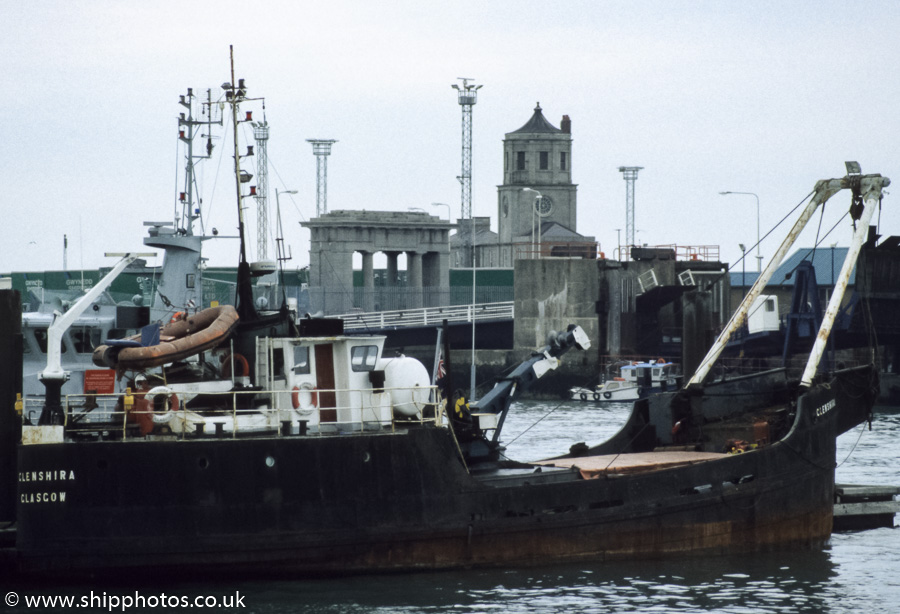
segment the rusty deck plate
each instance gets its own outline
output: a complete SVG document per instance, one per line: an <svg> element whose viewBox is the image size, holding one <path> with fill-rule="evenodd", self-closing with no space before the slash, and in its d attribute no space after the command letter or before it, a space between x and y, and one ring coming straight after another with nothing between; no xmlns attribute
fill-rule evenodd
<svg viewBox="0 0 900 614"><path fill-rule="evenodd" d="M646 472L693 464L723 458L728 454L701 452L685 452L667 451L665 452L653 452L557 459L537 461L532 464L565 468L572 467L579 469L586 480L595 477L605 474L614 473L620 474Z"/></svg>

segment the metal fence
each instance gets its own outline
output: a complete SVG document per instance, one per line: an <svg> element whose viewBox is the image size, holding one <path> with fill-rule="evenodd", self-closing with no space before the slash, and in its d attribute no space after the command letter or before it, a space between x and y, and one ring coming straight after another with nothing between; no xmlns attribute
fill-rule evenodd
<svg viewBox="0 0 900 614"><path fill-rule="evenodd" d="M514 288L510 286L476 286L474 301L471 286L457 286L449 287L428 286L421 288L399 287L378 287L371 289L356 287L346 290L317 287L308 288L310 305L332 305L343 306L330 311L335 312L349 312L356 310L367 312L390 311L461 305L482 304L511 302L514 298Z"/></svg>
<svg viewBox="0 0 900 614"><path fill-rule="evenodd" d="M478 321L510 320L514 318L514 302L509 302L427 308L410 310L399 310L375 312L352 312L335 316L343 320L345 330L398 328L422 326L439 326L445 319L449 322L471 322L473 318Z"/></svg>

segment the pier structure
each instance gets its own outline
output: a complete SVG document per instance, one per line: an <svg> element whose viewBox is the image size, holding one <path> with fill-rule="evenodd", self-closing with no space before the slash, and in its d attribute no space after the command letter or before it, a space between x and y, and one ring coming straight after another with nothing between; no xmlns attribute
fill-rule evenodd
<svg viewBox="0 0 900 614"><path fill-rule="evenodd" d="M449 231L456 226L428 213L376 211L348 211L342 210L325 214L300 224L310 230L310 298L312 313L339 314L356 309L367 312L401 307L413 309L439 305L446 295L444 291L449 285L449 258L448 247ZM356 251L362 255L362 287L354 289L353 255ZM383 253L387 260L387 269L383 279L376 280L374 258L377 253ZM400 254L405 254L407 267L405 287L400 284L399 261Z"/></svg>

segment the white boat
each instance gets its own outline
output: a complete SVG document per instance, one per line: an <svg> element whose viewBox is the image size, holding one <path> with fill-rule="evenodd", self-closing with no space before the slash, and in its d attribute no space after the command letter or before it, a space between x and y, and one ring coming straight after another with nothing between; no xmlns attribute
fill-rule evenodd
<svg viewBox="0 0 900 614"><path fill-rule="evenodd" d="M584 387L573 387L569 392L569 399L590 402L632 402L654 393L675 389L678 384L678 364L660 358L654 361L637 362L637 361L620 364L618 374L605 380L592 389Z"/></svg>

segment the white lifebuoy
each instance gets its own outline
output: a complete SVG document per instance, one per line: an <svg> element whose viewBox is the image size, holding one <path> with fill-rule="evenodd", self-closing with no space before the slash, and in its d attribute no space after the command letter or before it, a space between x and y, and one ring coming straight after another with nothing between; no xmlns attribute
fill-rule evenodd
<svg viewBox="0 0 900 614"><path fill-rule="evenodd" d="M155 409L155 397L160 394L165 395L164 403L162 412L153 411L152 416L154 424L164 424L169 422L173 416L173 411L178 411L180 406L178 397L171 389L165 386L158 386L153 388L146 393L144 398L148 401L151 409Z"/></svg>
<svg viewBox="0 0 900 614"><path fill-rule="evenodd" d="M318 405L318 393L315 387L310 382L305 382L299 386L294 386L291 394L292 405L295 410L307 412L315 410Z"/></svg>

